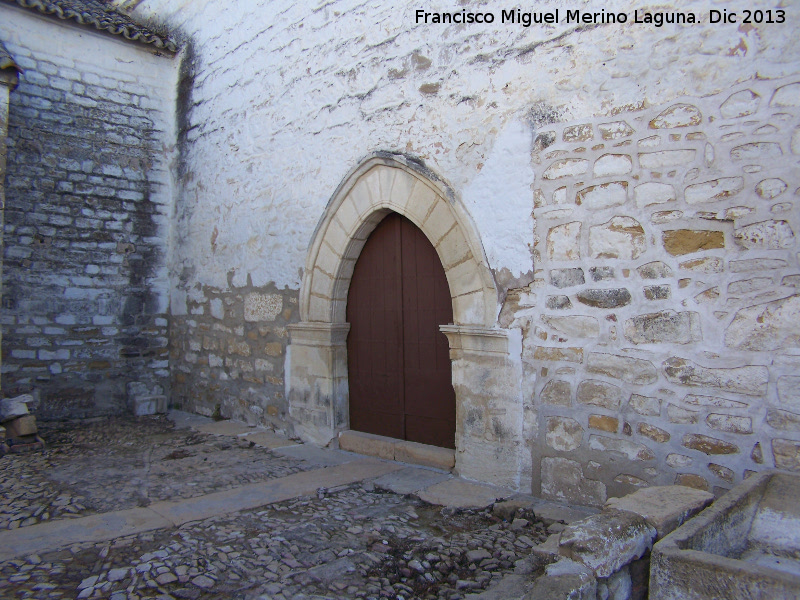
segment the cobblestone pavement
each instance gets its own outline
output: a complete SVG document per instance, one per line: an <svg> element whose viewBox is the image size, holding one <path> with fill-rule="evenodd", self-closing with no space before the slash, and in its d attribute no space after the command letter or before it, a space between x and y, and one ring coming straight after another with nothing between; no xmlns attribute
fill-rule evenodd
<svg viewBox="0 0 800 600"><path fill-rule="evenodd" d="M481 590L515 569L515 564L547 537L546 527L529 513L520 512L510 522L493 515L489 509L459 511L427 504L416 498L376 489L371 481L363 481L251 510L190 522L180 527L117 538L109 542L84 543L0 563L0 598L12 598L211 599L272 600L336 598L398 598L458 599ZM151 499L190 496L310 469L303 461L281 456L239 440L173 429L166 419L110 419L58 432L48 431L49 455L30 454L0 458L5 521L25 526L25 519L64 518L68 515L128 507Z"/></svg>
<svg viewBox="0 0 800 600"><path fill-rule="evenodd" d="M186 498L280 477L311 468L304 463L278 456L266 449L235 438L214 436L189 430L177 430L166 417L127 418L115 417L86 422L43 424L39 429L47 444L47 451L17 455L11 454L0 459L0 529L23 527L52 519L69 518L148 505L153 501Z"/></svg>

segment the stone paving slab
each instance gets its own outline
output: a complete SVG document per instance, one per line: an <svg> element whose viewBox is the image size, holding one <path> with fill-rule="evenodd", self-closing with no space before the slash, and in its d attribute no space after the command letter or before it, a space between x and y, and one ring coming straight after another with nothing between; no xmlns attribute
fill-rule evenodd
<svg viewBox="0 0 800 600"><path fill-rule="evenodd" d="M172 522L148 508L137 508L127 510L93 515L76 519L53 521L28 527L11 530L0 531L0 562L12 559L16 557L58 548L79 542L97 542L172 526Z"/></svg>
<svg viewBox="0 0 800 600"><path fill-rule="evenodd" d="M403 495L412 494L435 484L442 482L451 478L451 474L421 468L411 467L407 467L380 477L374 481L375 486L380 489L386 490Z"/></svg>
<svg viewBox="0 0 800 600"><path fill-rule="evenodd" d="M178 502L161 502L152 504L149 508L177 525L204 519L216 515L240 511L315 493L319 488L330 488L380 476L402 467L391 463L372 460L362 460L316 470L302 472L278 479L193 498Z"/></svg>
<svg viewBox="0 0 800 600"><path fill-rule="evenodd" d="M272 451L276 454L290 458L299 459L318 466L334 466L364 459L363 455L358 455L340 451L321 448L307 444L297 445L277 448Z"/></svg>
<svg viewBox="0 0 800 600"><path fill-rule="evenodd" d="M402 468L400 465L374 460L360 460L341 465L298 473L278 479L173 502L156 502L147 507L99 514L75 519L54 521L12 530L0 531L0 562L28 554L39 553L80 542L93 542L104 541L127 535L176 526L218 515L241 511L314 493L318 488L331 488L377 477Z"/></svg>
<svg viewBox="0 0 800 600"><path fill-rule="evenodd" d="M212 422L191 427L196 431L218 435L238 436L256 431L254 427L251 427L245 424L232 421L212 421Z"/></svg>
<svg viewBox="0 0 800 600"><path fill-rule="evenodd" d="M514 495L513 491L503 488L470 482L460 479L451 479L441 483L435 484L419 492L419 498L432 504L441 505L453 508L461 508L482 509L494 503L497 499L510 497Z"/></svg>
<svg viewBox="0 0 800 600"><path fill-rule="evenodd" d="M253 442L257 445L265 448L272 449L293 446L297 446L296 442L284 437L268 431L256 431L244 435L243 439Z"/></svg>

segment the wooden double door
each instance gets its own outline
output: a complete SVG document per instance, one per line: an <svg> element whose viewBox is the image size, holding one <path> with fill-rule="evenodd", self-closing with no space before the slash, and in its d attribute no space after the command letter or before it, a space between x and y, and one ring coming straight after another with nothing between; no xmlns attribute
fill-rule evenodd
<svg viewBox="0 0 800 600"><path fill-rule="evenodd" d="M452 323L452 303L444 270L434 248L424 234L410 220L391 212L370 235L356 264L348 295L347 316L350 327L347 343L348 357L350 427L354 430L449 448L455 446L455 395L451 380L451 367L447 337L439 330L439 325Z"/></svg>

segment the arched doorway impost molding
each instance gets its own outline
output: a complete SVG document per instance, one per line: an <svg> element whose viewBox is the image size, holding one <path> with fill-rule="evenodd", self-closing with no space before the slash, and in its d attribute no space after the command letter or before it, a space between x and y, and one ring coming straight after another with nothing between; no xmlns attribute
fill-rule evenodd
<svg viewBox="0 0 800 600"><path fill-rule="evenodd" d="M492 328L496 321L498 307L496 287L476 227L451 190L434 175L401 155L378 154L365 161L352 171L336 191L316 229L307 257L300 296L300 315L303 322L344 323L347 293L355 263L368 236L388 212L393 211L406 217L422 230L434 246L445 270L453 301L454 320L456 325L469 325Z"/></svg>

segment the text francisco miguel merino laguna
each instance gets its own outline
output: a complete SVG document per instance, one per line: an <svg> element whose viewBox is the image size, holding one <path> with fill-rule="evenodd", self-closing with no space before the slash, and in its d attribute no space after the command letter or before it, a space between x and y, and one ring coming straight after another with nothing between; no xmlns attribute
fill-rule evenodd
<svg viewBox="0 0 800 600"><path fill-rule="evenodd" d="M602 24L625 23L629 21L629 15L625 12L571 10L556 9L544 12L526 12L519 9L503 10L499 12L499 23L520 25L526 27L536 24L557 24L563 22L567 24ZM782 9L760 10L744 10L737 12L725 9L709 9L707 13L709 23L783 23L786 19L786 12ZM465 10L453 12L429 12L417 8L415 14L416 24L451 24L494 23L496 19L495 12L469 12ZM665 11L657 12L641 11L637 9L633 14L632 23L643 23L658 27L668 24L693 24L701 22L702 14L685 11Z"/></svg>

